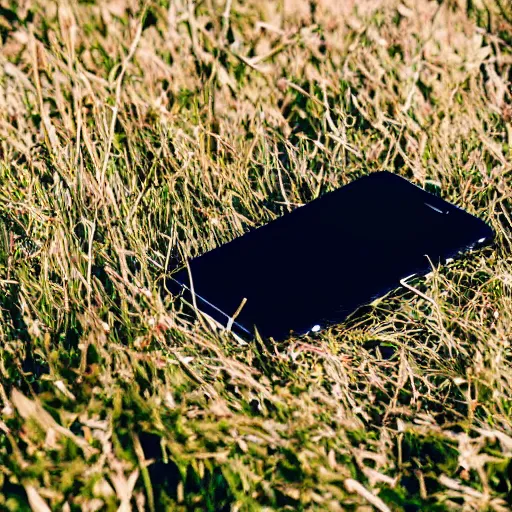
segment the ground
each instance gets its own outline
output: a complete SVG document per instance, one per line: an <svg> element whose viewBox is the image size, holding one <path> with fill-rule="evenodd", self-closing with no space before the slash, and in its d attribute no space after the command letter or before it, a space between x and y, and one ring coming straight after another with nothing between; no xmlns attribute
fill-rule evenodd
<svg viewBox="0 0 512 512"><path fill-rule="evenodd" d="M506 511L512 502L512 215L510 204L512 193L512 9L508 0L151 0L145 1L0 0L0 509L47 511L159 510ZM217 331L205 321L191 324L163 289L168 262L202 253L358 177L385 169L399 174L491 223L497 234L494 246L452 263L364 308L349 321L318 336L277 343L257 338L242 346L232 334Z"/></svg>

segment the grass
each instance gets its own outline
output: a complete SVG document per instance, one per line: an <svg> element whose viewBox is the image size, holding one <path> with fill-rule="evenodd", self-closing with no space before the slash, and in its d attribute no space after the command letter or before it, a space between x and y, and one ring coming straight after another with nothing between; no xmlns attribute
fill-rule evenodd
<svg viewBox="0 0 512 512"><path fill-rule="evenodd" d="M509 511L512 503L512 211L512 72L512 11L507 0L394 1L280 0L149 0L80 1L0 0L0 463L0 509L46 511L160 510ZM396 172L488 221L498 233L495 246L451 264L365 308L350 321L310 339L291 339L279 344L257 339L241 347L230 334L187 323L171 298L161 293L168 261L195 256L355 178L383 168Z"/></svg>

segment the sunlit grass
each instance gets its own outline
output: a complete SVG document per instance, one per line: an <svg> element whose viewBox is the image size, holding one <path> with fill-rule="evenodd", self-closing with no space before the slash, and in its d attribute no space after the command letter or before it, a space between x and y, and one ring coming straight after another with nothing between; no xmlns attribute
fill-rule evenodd
<svg viewBox="0 0 512 512"><path fill-rule="evenodd" d="M0 501L1 510L354 510L507 510L511 501L512 411L511 328L512 306L512 189L511 14L506 2L478 1L227 1L216 0L60 2L0 0ZM206 251L358 177L382 169L396 172L489 222L497 232L496 245L451 264L363 309L346 323L312 338L292 339L277 345L259 338L242 347L233 336L187 320L163 289L168 264Z"/></svg>

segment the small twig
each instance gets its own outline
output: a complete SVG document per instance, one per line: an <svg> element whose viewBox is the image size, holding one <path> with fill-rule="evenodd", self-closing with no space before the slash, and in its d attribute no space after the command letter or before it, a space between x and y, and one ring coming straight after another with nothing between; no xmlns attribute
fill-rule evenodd
<svg viewBox="0 0 512 512"><path fill-rule="evenodd" d="M230 317L226 328L227 331L230 331L232 327L235 320L238 316L247 302L247 298L244 297L236 311L233 315L234 316Z"/></svg>

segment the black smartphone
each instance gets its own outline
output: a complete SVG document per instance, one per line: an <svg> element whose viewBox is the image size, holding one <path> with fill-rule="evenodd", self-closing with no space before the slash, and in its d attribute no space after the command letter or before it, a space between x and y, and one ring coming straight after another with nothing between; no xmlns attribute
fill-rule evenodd
<svg viewBox="0 0 512 512"><path fill-rule="evenodd" d="M354 181L230 242L191 260L185 267L173 274L168 283L170 290L223 326L243 336L251 336L256 328L261 335L279 340L293 334L299 335L320 330L328 326L342 321L359 307L398 287L404 278L428 273L432 267L471 249L490 243L494 236L492 229L481 220L389 172L377 172Z"/></svg>

